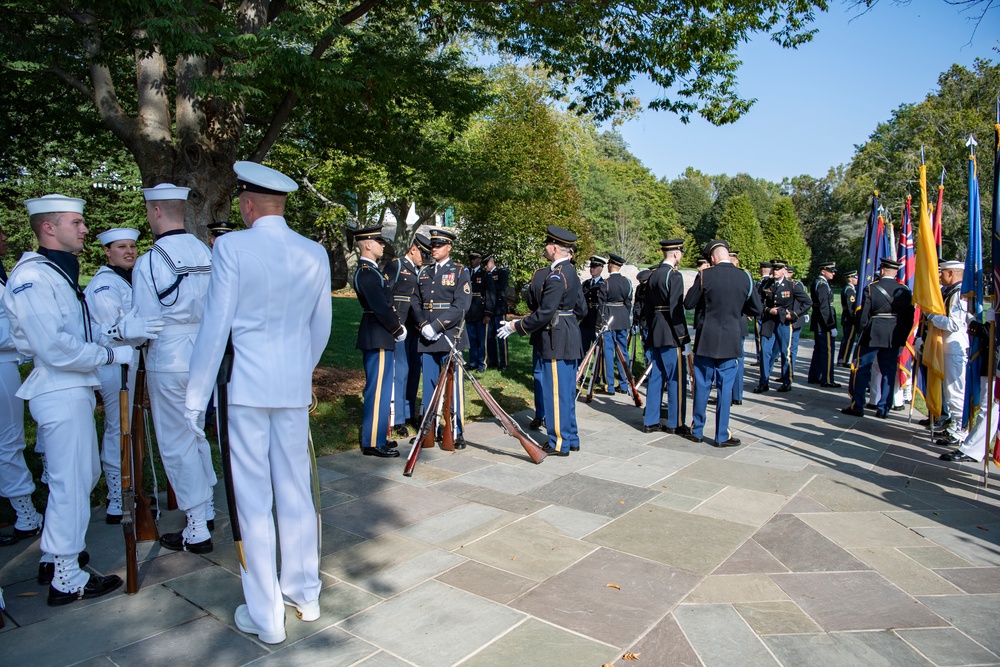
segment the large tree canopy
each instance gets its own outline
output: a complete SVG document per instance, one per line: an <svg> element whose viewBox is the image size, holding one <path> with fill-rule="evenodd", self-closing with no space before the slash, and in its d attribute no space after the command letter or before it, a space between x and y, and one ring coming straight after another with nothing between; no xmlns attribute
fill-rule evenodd
<svg viewBox="0 0 1000 667"><path fill-rule="evenodd" d="M473 100L468 77L452 75L467 69L454 45L463 37L536 64L547 73L551 90L566 97L573 108L604 118L639 107L631 85L637 75L648 76L663 92L647 105L688 116L696 111L716 124L734 121L752 105L736 91L737 47L755 33L766 33L782 46L793 47L810 39L814 9L826 9L826 0L647 1L610 2L362 0L358 3L294 0L104 0L88 4L47 0L4 0L0 38L5 100L2 134L8 147L31 150L21 134L27 126L35 133L76 124L103 124L135 157L144 185L170 180L193 188L188 224L192 229L230 213L231 163L239 157L261 161L291 127L298 139L380 158L389 172L412 164L408 141L421 138L405 121L413 114L468 114L461 100Z"/></svg>

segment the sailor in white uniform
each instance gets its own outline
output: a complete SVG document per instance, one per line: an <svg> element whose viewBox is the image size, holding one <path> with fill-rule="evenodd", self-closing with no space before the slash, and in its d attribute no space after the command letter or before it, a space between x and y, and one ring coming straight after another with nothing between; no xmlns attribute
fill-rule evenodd
<svg viewBox="0 0 1000 667"><path fill-rule="evenodd" d="M132 270L138 257L136 242L140 231L130 228L112 228L98 235L98 239L104 248L108 263L99 269L85 290L92 320L96 322L113 322L132 310ZM122 515L121 463L120 436L121 432L120 413L118 406L121 387L121 366L116 364L99 368L101 383L100 391L104 406L104 432L101 448L101 462L107 486L107 499L106 524L120 524ZM129 412L134 391L137 363L129 366Z"/></svg>
<svg viewBox="0 0 1000 667"><path fill-rule="evenodd" d="M229 433L233 482L247 568L241 578L246 603L235 610L236 627L268 644L285 641L284 605L293 606L302 621L316 621L320 616L319 529L311 486L308 406L311 402L312 373L329 341L332 308L329 260L325 248L289 229L283 216L287 194L298 189L294 181L281 173L253 162L237 162L234 167L238 178L239 208L247 228L216 239L205 318L192 357L186 404L189 429L201 433L206 403L212 392L228 338L232 337L234 356L229 393ZM276 553L280 547L281 575L277 576ZM271 516L275 506L278 531Z"/></svg>
<svg viewBox="0 0 1000 667"><path fill-rule="evenodd" d="M190 358L203 317L211 267L211 251L204 243L185 231L184 222L189 188L162 184L144 189L147 217L156 240L152 248L137 260L133 273L133 300L140 315L162 317L164 326L159 338L150 344L146 353L147 382L157 442L165 470L176 496L178 507L186 513L186 526L183 531L161 535L160 542L165 548L203 554L213 550L208 521L214 519L212 496L216 478L207 439L189 432L184 421L184 409Z"/></svg>
<svg viewBox="0 0 1000 667"><path fill-rule="evenodd" d="M82 250L87 229L82 213L85 200L58 195L26 200L30 223L39 243L38 252L26 252L12 271L0 302L10 322L11 336L20 355L34 358L34 368L16 394L27 401L48 455L49 492L41 543L41 551L54 557L47 604L55 606L104 595L122 585L120 577L91 575L79 567L90 513L89 497L100 474L94 413L96 401L94 390L100 386L99 367L133 362L135 342L155 337L163 322L129 313L113 323L92 323L83 291L79 286L77 254Z"/></svg>
<svg viewBox="0 0 1000 667"><path fill-rule="evenodd" d="M8 546L40 534L42 530L42 515L36 510L31 497L35 489L32 477L24 459L25 439L23 423L24 412L23 400L15 395L21 384L18 366L22 360L10 335L10 326L4 311L0 307L0 496L8 499L17 516L13 532L0 536L0 546ZM0 258L5 257L8 251L7 235L0 228ZM4 290L8 277L4 267L0 263L0 295Z"/></svg>

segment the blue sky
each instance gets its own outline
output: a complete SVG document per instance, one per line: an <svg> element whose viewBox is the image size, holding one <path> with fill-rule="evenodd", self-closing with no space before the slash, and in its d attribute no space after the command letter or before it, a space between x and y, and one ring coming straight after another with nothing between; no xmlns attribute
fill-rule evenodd
<svg viewBox="0 0 1000 667"><path fill-rule="evenodd" d="M830 12L818 15L815 26L819 31L811 42L795 50L782 49L766 39L755 40L740 52L744 63L738 78L741 95L758 100L749 113L733 125L716 127L694 115L687 126L671 113L648 111L618 128L633 152L657 177L676 178L689 165L709 174L744 172L779 183L783 177L804 174L823 177L830 167L850 161L856 144L863 144L879 122L890 119L892 111L905 102L917 103L936 88L939 74L955 63L970 66L977 57L1000 61L1000 7L992 7L973 35L972 15L940 0L916 0L905 5L883 0L864 15L841 0L832 0ZM656 90L653 85L636 88L646 102Z"/></svg>

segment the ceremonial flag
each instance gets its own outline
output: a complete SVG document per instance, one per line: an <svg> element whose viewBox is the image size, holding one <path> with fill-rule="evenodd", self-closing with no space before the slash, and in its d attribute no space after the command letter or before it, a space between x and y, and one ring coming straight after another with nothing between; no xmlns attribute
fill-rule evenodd
<svg viewBox="0 0 1000 667"><path fill-rule="evenodd" d="M997 297L1000 292L1000 100L997 101L997 121L994 128L994 150L992 207L991 220L992 285L993 302L996 309ZM993 456L994 463L1000 467L1000 447L994 447ZM988 448L992 443L992 439L986 443ZM992 376L993 369L989 369ZM994 340L989 343L994 345Z"/></svg>
<svg viewBox="0 0 1000 667"><path fill-rule="evenodd" d="M867 287L873 282L880 258L878 254L879 250L879 210L878 191L874 190L872 200L872 204L862 243L862 253L858 270L857 301L855 308L856 314L860 312Z"/></svg>
<svg viewBox="0 0 1000 667"><path fill-rule="evenodd" d="M916 257L913 297L915 305L919 306L925 315L944 315L945 311L939 278L937 249L935 245L927 201L926 164L921 164L919 168L921 195L920 218L917 234ZM944 349L942 331L934 327L927 327L928 332L922 352L923 363L927 370L926 385L924 399L931 418L936 420L941 414L942 385L944 377Z"/></svg>
<svg viewBox="0 0 1000 667"><path fill-rule="evenodd" d="M934 237L937 253L937 257L941 258L942 238L942 223L944 200L944 181L946 170L942 167L941 179L938 190L937 202L933 210L934 214L933 219Z"/></svg>
<svg viewBox="0 0 1000 667"><path fill-rule="evenodd" d="M913 288L916 263L913 240L911 212L912 208L912 198L908 195L903 210L901 222L897 258L902 264L900 271L897 275L897 281L907 286L912 292ZM900 354L898 362L898 387L909 387L912 375L912 364L915 356L914 343L916 329L920 318L920 310L918 306L914 311L914 317L907 340Z"/></svg>
<svg viewBox="0 0 1000 667"><path fill-rule="evenodd" d="M962 297L967 300L969 313L977 322L982 322L984 287L984 279L981 236L982 226L977 166L974 150L976 143L971 135L967 144L970 148L968 184L968 246L961 289ZM963 428L968 428L981 403L981 389L980 382L982 363L981 346L978 336L971 336L968 361L965 378L966 394L962 420Z"/></svg>

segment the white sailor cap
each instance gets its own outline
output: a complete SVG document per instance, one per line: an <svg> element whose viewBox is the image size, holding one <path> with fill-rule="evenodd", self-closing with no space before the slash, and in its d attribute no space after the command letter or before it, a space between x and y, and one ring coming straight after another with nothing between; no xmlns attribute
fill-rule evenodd
<svg viewBox="0 0 1000 667"><path fill-rule="evenodd" d="M187 200L191 188L178 186L168 183L163 183L150 188L143 188L142 191L146 201L183 200Z"/></svg>
<svg viewBox="0 0 1000 667"><path fill-rule="evenodd" d="M117 241L124 240L136 241L141 233L135 228L112 228L97 235L98 241L105 246Z"/></svg>
<svg viewBox="0 0 1000 667"><path fill-rule="evenodd" d="M234 164L234 170L237 176L237 185L236 196L245 191L274 195L285 195L298 189L298 185L291 178L276 170L257 163L246 161L239 161Z"/></svg>
<svg viewBox="0 0 1000 667"><path fill-rule="evenodd" d="M939 270L964 270L965 266L965 263L960 261L954 260L942 262L939 265Z"/></svg>
<svg viewBox="0 0 1000 667"><path fill-rule="evenodd" d="M68 212L82 214L85 203L85 199L73 198L58 194L50 194L39 198L28 199L24 203L27 208L29 216L44 213Z"/></svg>

